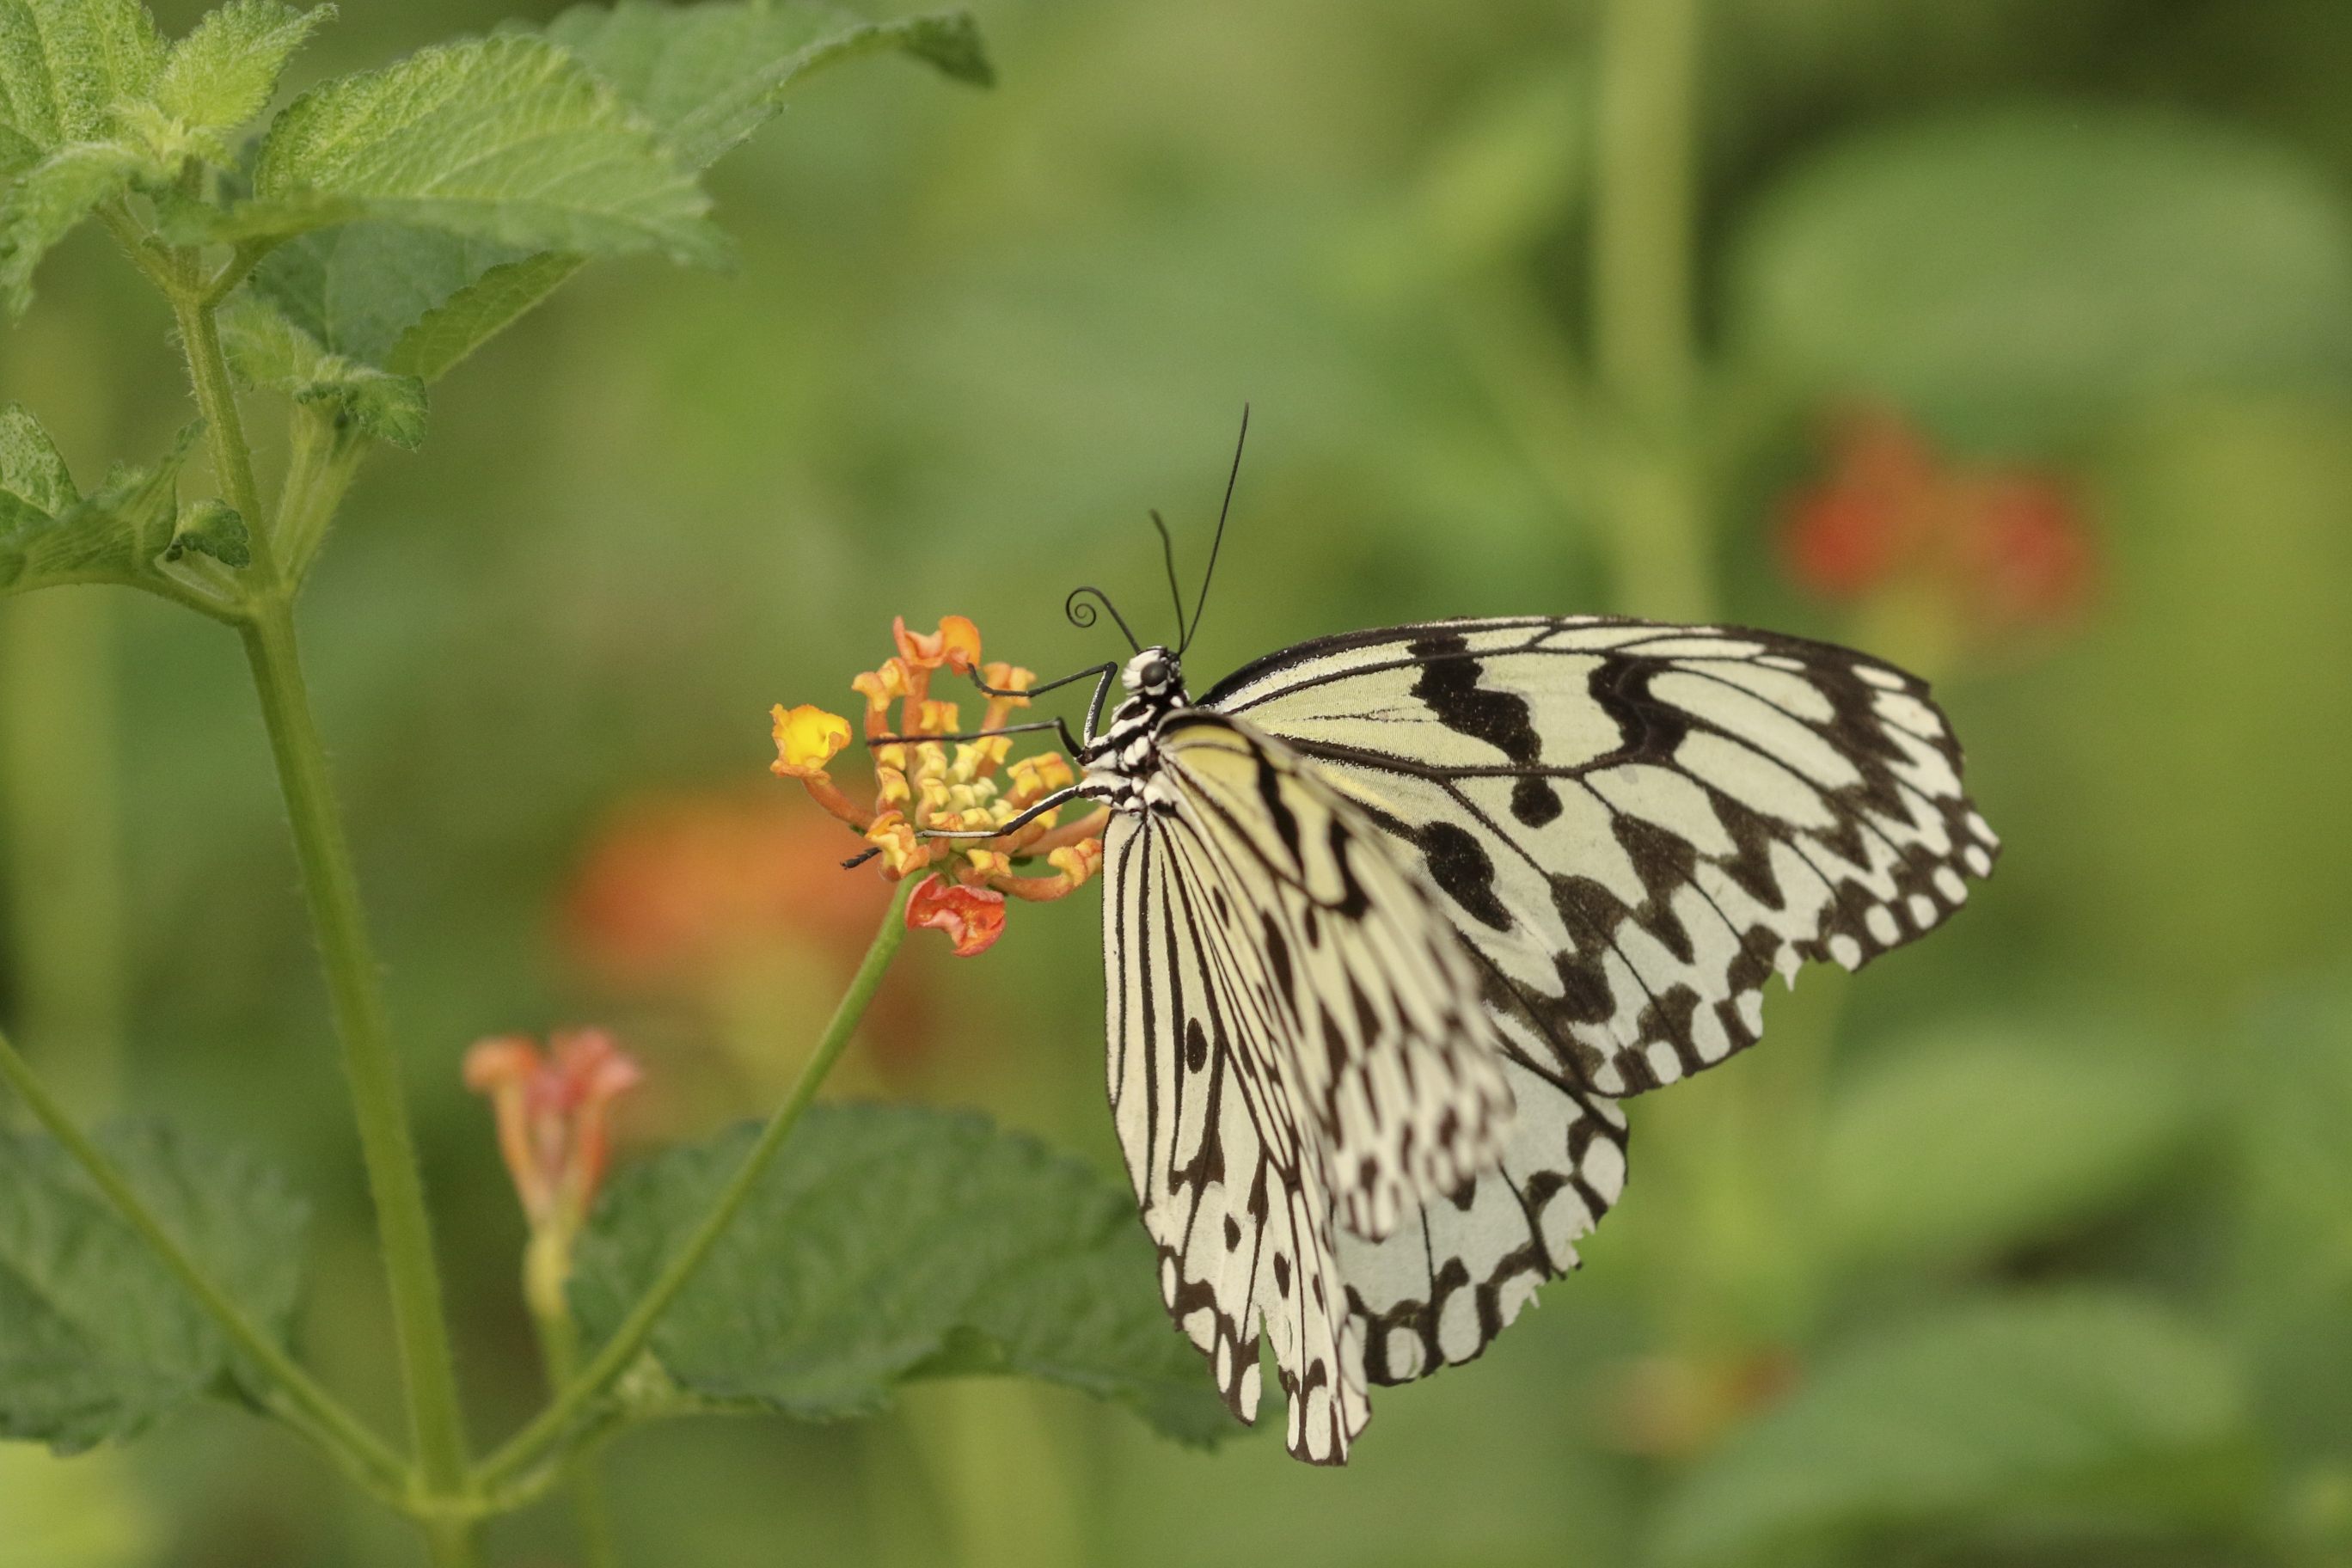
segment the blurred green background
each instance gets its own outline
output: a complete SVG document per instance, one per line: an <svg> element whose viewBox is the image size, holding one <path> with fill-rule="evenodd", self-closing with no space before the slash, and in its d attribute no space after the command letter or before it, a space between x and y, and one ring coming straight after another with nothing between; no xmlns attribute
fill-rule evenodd
<svg viewBox="0 0 2352 1568"><path fill-rule="evenodd" d="M829 1008L880 887L827 868L852 844L765 776L769 703L832 705L887 652L889 617L974 616L990 653L1055 675L1114 650L1060 619L1064 594L1092 581L1152 629L1167 621L1147 507L1165 510L1197 574L1242 401L1255 407L1231 535L1192 666L1196 688L1255 654L1321 633L1435 616L1597 611L1729 618L1861 642L1937 679L2007 858L1952 930L1853 979L1820 972L1772 1003L1765 1047L1634 1109L1631 1185L1587 1258L1476 1364L1389 1392L1346 1471L1299 1467L1263 1436L1202 1456L1060 1390L934 1384L868 1423L705 1422L633 1432L604 1457L630 1562L1022 1564L2336 1563L2352 1549L2352 11L2333 0L980 0L1000 87L978 94L896 60L828 73L709 180L742 258L731 278L602 263L436 387L425 448L373 458L305 605L309 654L413 1078L479 1436L511 1430L541 1395L514 1277L523 1226L457 1058L482 1034L603 1022L653 1069L622 1131L637 1150L765 1108ZM157 601L76 588L0 601L0 850L8 898L0 1016L88 1113L162 1110L271 1156L316 1200L302 1344L328 1381L396 1426L389 1330L322 995L262 733L231 637ZM131 1449L65 1461L0 1447L0 1565L409 1563L411 1541L276 1428L208 1407ZM982 963L914 942L843 1089L975 1105L1117 1167L1102 1093L1096 898L1026 910ZM0 392L36 409L79 476L158 450L189 414L162 305L89 231L48 260L33 317L0 342ZM478 0L354 1L297 63L297 87L510 15ZM569 1561L560 1506L495 1526L499 1561Z"/></svg>

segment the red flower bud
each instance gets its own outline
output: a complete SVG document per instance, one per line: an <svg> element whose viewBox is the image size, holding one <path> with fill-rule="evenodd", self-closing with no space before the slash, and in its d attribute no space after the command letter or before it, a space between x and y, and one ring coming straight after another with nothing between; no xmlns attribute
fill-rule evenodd
<svg viewBox="0 0 2352 1568"><path fill-rule="evenodd" d="M552 1226L569 1233L586 1218L609 1158L609 1111L612 1101L642 1081L642 1070L603 1030L562 1032L551 1037L551 1052L544 1057L528 1038L518 1036L485 1039L469 1049L463 1068L467 1085L493 1100L501 1150L534 1231Z"/></svg>
<svg viewBox="0 0 2352 1568"><path fill-rule="evenodd" d="M952 939L954 956L974 956L988 950L1003 933L1005 919L1005 896L993 889L952 883L933 873L916 887L908 900L906 917L908 930L929 928L941 930Z"/></svg>

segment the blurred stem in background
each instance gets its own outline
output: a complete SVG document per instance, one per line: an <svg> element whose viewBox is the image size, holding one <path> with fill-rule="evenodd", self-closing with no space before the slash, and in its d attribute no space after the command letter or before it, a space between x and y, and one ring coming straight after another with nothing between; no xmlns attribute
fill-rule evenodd
<svg viewBox="0 0 2352 1568"><path fill-rule="evenodd" d="M1612 420L1603 497L1618 608L1625 614L1700 622L1713 615L1705 501L1691 426L1698 374L1694 350L1692 234L1695 80L1699 28L1698 0L1606 0L1601 12L1595 110L1592 233L1592 333L1595 378Z"/></svg>
<svg viewBox="0 0 2352 1568"><path fill-rule="evenodd" d="M534 1231L525 1259L523 1292L534 1320L551 1397L568 1386L580 1371L580 1333L566 1300L565 1287L571 1273L569 1237L560 1238L547 1231ZM572 1502L575 1527L585 1568L618 1568L619 1557L593 1447L583 1447L566 1460L566 1486Z"/></svg>
<svg viewBox="0 0 2352 1568"><path fill-rule="evenodd" d="M1037 1385L1021 1379L957 1378L908 1386L901 1394L916 1450L941 1507L958 1568L1076 1568L1086 1560L1076 1479L1060 1442L1068 1433Z"/></svg>
<svg viewBox="0 0 2352 1568"><path fill-rule="evenodd" d="M64 1102L84 1121L110 1112L120 1100L125 987L113 648L117 610L104 590L79 589L20 596L0 610L0 809L5 807L15 1028Z"/></svg>

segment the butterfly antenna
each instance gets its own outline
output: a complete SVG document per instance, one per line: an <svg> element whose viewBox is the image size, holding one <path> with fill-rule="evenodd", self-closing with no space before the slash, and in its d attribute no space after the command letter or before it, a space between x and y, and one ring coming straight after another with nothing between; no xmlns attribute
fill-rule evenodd
<svg viewBox="0 0 2352 1568"><path fill-rule="evenodd" d="M1189 647L1192 633L1196 633L1204 606L1207 593L1214 570L1234 493L1248 428L1250 405L1245 403L1243 410L1240 432L1208 563L1198 599L1191 621L1191 630L1184 633L1178 652L1180 658Z"/></svg>
<svg viewBox="0 0 2352 1568"><path fill-rule="evenodd" d="M1178 624L1180 655L1182 647L1189 643L1181 590L1173 560L1172 542L1168 528L1158 510L1154 509L1149 515L1160 538L1163 548L1163 559Z"/></svg>
<svg viewBox="0 0 2352 1568"><path fill-rule="evenodd" d="M1074 590L1066 601L1066 616L1071 624L1082 629L1092 628L1099 618L1093 605L1084 602L1084 596L1090 595L1108 612L1129 641L1133 651L1141 653L1141 646L1115 605L1100 589L1087 585Z"/></svg>

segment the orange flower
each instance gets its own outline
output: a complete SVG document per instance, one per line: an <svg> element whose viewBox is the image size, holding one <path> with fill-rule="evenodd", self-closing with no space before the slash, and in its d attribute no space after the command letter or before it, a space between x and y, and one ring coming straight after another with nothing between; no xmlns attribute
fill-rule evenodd
<svg viewBox="0 0 2352 1568"><path fill-rule="evenodd" d="M981 650L981 635L973 622L960 616L942 616L937 632L930 634L909 633L902 617L894 617L893 636L901 658L910 666L929 669L945 667L958 673L969 673L976 668Z"/></svg>
<svg viewBox="0 0 2352 1568"><path fill-rule="evenodd" d="M609 1158L609 1111L613 1100L642 1082L642 1069L602 1030L583 1029L556 1034L546 1056L525 1036L488 1038L469 1048L463 1068L467 1085L492 1099L501 1150L533 1229L569 1237L585 1221Z"/></svg>
<svg viewBox="0 0 2352 1568"><path fill-rule="evenodd" d="M1006 663L981 664L981 634L971 620L950 615L933 634L910 633L900 617L892 624L898 655L853 680L851 687L866 700L863 729L876 764L876 787L871 805L850 800L832 781L826 766L847 737L848 721L810 706L774 710L778 774L800 779L821 805L865 836L886 879L897 880L938 867L940 874L916 893L908 910L908 924L949 931L961 956L982 952L1002 931L1003 894L1032 900L1064 897L1089 879L1100 864L1099 834L1108 814L1098 811L1064 826L1058 806L1015 828L985 839L944 839L931 833L999 829L1076 778L1067 762L1054 752L1012 760L1013 737L996 733L961 742L922 738L963 733L958 705L929 694L935 671L973 676L1005 695L989 697L980 730L1000 731L1014 710L1028 706L1033 672ZM1043 858L1055 875L1024 875L1021 863ZM877 744L886 735L910 739Z"/></svg>
<svg viewBox="0 0 2352 1568"><path fill-rule="evenodd" d="M2093 595L2096 553L2080 506L2067 487L2052 476L2029 471L1964 468L1943 458L1906 420L1887 413L1850 416L1834 435L1830 474L1820 483L1792 495L1783 508L1778 542L1785 569L1800 585L1824 598L1857 604L1874 623L1872 640L1915 643L1914 660L1929 664L2005 654L2019 634L2062 627L2079 616Z"/></svg>
<svg viewBox="0 0 2352 1568"><path fill-rule="evenodd" d="M985 951L1002 936L1005 919L1005 894L993 889L947 882L935 873L918 884L908 900L906 917L908 929L934 928L944 931L952 939L954 956L974 956Z"/></svg>

